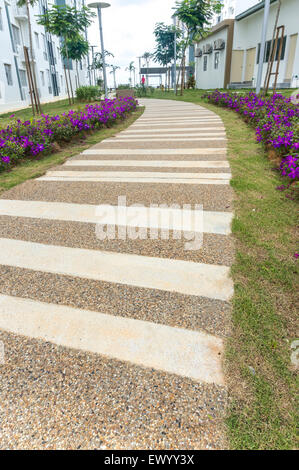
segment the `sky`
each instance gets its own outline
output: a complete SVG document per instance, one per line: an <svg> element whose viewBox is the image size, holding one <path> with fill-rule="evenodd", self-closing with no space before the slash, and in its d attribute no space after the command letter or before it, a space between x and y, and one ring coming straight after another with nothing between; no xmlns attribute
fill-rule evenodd
<svg viewBox="0 0 299 470"><path fill-rule="evenodd" d="M156 22L165 22L167 25L172 23L171 15L174 13L172 9L175 5L175 0L104 0L111 4L110 7L102 10L104 41L105 49L113 53L115 57L107 59L107 62L122 67L116 73L117 84L129 82L129 72L125 71L131 61L135 61L137 81L139 80L138 69L138 56L143 55L145 51L152 52L155 46L155 40L153 32ZM96 17L88 31L88 38L91 45L99 46L95 51L100 51L100 42L98 22ZM108 69L108 86L113 86L113 78ZM154 78L152 84L155 84Z"/></svg>

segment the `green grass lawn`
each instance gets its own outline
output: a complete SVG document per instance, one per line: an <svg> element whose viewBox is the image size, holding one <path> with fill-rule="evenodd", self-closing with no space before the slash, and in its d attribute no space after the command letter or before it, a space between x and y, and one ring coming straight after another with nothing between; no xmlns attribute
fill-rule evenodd
<svg viewBox="0 0 299 470"><path fill-rule="evenodd" d="M225 365L231 401L227 416L227 427L231 448L236 449L292 449L296 447L295 432L295 396L296 376L290 362L291 344L296 338L296 279L298 282L298 261L293 257L298 248L296 244L296 211L298 207L296 201L285 198L285 193L277 191L276 187L282 184L282 179L266 156L263 147L256 143L255 132L244 123L237 114L232 111L206 103L201 98L202 93L194 90L185 92L183 97L175 97L173 93L154 92L153 98L176 99L200 104L220 115L225 125L228 138L228 153L233 177L231 183L234 190L234 204L235 216L232 227L236 246L236 260L232 269L232 274L235 285L235 294L233 299L232 334L227 344Z"/></svg>
<svg viewBox="0 0 299 470"><path fill-rule="evenodd" d="M145 108L140 108L129 116L126 120L122 121L110 128L98 130L85 139L78 139L72 143L70 143L60 151L44 157L39 160L29 160L16 166L9 171L1 172L0 175L0 193L11 188L12 187L23 182L28 179L35 178L41 176L50 168L63 162L67 159L81 152L89 147L98 143L105 139L113 136L117 133L123 130L133 123L143 112Z"/></svg>

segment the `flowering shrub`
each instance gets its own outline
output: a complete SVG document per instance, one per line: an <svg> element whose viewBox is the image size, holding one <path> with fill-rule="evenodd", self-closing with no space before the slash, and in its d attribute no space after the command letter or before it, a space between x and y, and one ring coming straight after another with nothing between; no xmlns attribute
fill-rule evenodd
<svg viewBox="0 0 299 470"><path fill-rule="evenodd" d="M109 127L119 120L125 118L128 114L136 109L138 102L132 97L119 97L118 99L106 100L99 104L88 105L81 111L70 110L69 112L54 116L42 115L40 119L29 120L22 122L19 120L15 121L4 129L0 130L0 172L26 158L38 158L53 151L55 142L59 144L70 141L73 137L81 134L85 131L93 131L105 127Z"/></svg>
<svg viewBox="0 0 299 470"><path fill-rule="evenodd" d="M228 93L222 93L217 90L204 96L212 103L220 106L230 108L241 115L244 120L256 128L257 141L264 143L267 147L275 150L282 160L280 168L282 175L294 180L299 177L299 160L298 156L299 146L299 104L293 104L291 99L283 96L279 94L275 94L270 97L261 97L252 92L247 95L243 95Z"/></svg>

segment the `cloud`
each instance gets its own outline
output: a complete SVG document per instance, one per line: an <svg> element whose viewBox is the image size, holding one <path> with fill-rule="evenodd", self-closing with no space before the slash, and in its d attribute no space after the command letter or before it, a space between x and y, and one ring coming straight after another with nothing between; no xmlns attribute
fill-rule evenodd
<svg viewBox="0 0 299 470"><path fill-rule="evenodd" d="M118 83L128 83L129 74L124 70L132 60L133 61L138 69L138 61L137 57L142 55L146 51L153 52L155 45L155 41L153 32L155 24L162 21L168 24L171 24L172 9L175 5L175 0L111 0L111 7L103 10L102 14L103 18L103 27L105 48L114 54L115 58L109 61L122 68L117 73L117 79ZM95 45L100 45L98 24L97 19L89 29L88 34L90 44ZM109 87L113 85L112 75L108 74Z"/></svg>

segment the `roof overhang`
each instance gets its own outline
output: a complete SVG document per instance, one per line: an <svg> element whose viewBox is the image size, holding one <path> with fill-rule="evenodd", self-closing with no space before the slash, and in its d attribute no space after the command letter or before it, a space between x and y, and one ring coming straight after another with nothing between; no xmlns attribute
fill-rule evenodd
<svg viewBox="0 0 299 470"><path fill-rule="evenodd" d="M237 16L235 17L236 21L239 21L246 18L246 17L250 16L255 13L259 11L264 8L265 4L265 0L263 0L263 1L257 4L246 10ZM270 4L271 3L272 4L278 0L271 0Z"/></svg>

